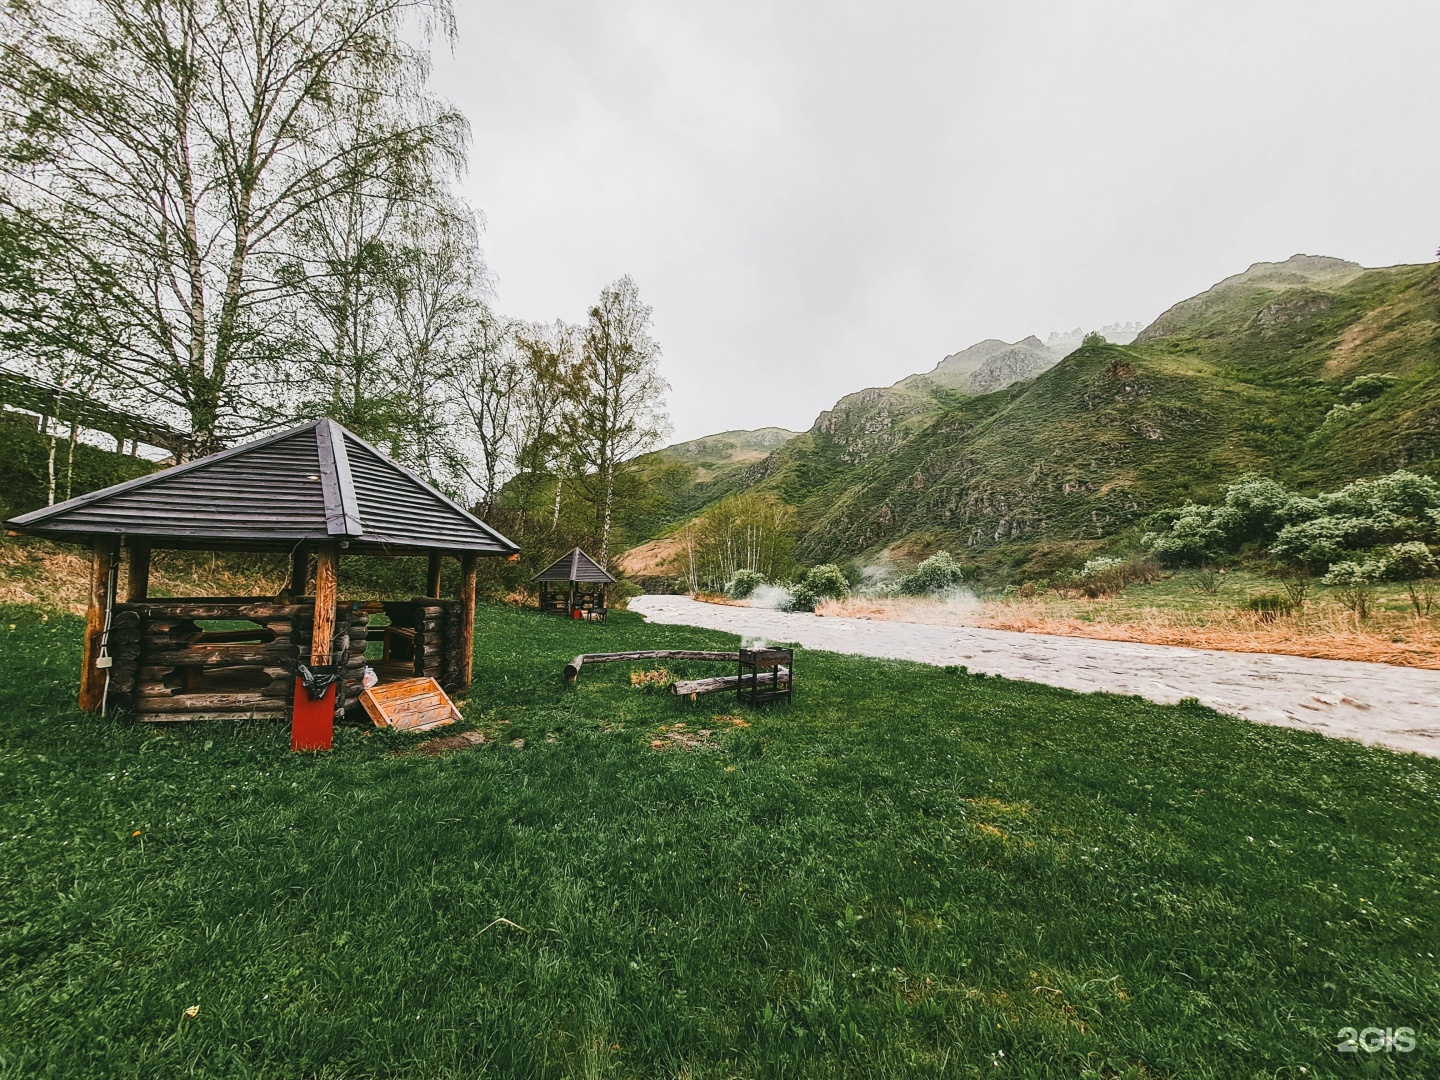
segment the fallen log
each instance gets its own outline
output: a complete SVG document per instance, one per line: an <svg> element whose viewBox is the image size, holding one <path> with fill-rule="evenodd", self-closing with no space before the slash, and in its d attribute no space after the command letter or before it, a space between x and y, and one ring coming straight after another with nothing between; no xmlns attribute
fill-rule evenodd
<svg viewBox="0 0 1440 1080"><path fill-rule="evenodd" d="M739 652L688 650L652 650L614 653L582 654L575 657L564 669L565 682L575 682L583 665L589 663L619 662L657 659L682 660L700 660L738 663Z"/></svg>
<svg viewBox="0 0 1440 1080"><path fill-rule="evenodd" d="M743 676L734 675L672 683L670 690L674 695L694 697L750 686L752 682L752 676ZM776 677L774 673L762 672L758 677L758 685L764 686L773 683ZM779 673L782 682L788 682L790 674L789 669L781 667Z"/></svg>

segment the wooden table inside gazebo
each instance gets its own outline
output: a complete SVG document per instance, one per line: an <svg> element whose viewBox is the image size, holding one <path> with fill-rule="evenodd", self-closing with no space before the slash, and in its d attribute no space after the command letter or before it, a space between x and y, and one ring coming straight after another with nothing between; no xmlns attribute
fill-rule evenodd
<svg viewBox="0 0 1440 1080"><path fill-rule="evenodd" d="M418 477L333 421L323 419L12 519L7 526L23 533L90 546L92 567L80 692L80 707L94 711L118 703L149 721L237 718L291 719L305 702L296 685L297 664L337 674L333 716L341 715L360 701L370 616L383 609L403 646L389 665L377 665L382 677L431 676L454 695L470 689L478 558L517 556L519 547ZM158 548L287 553L291 561L289 584L279 597L149 597L150 552ZM426 596L364 604L340 600L338 570L340 555L428 556ZM460 560L458 596L440 598L442 559Z"/></svg>

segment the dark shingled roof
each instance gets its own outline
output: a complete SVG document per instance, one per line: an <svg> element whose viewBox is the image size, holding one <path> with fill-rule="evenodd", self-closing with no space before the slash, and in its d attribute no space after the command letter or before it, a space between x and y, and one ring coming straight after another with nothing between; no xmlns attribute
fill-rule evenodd
<svg viewBox="0 0 1440 1080"><path fill-rule="evenodd" d="M577 547L535 575L531 580L537 582L558 582L613 583L617 580L601 567L578 547Z"/></svg>
<svg viewBox="0 0 1440 1080"><path fill-rule="evenodd" d="M510 556L519 547L419 478L332 420L323 419L15 518L6 524L24 532L64 541L115 534L146 538L165 546L228 550L290 550L298 541L345 540L348 553L411 553L432 549Z"/></svg>

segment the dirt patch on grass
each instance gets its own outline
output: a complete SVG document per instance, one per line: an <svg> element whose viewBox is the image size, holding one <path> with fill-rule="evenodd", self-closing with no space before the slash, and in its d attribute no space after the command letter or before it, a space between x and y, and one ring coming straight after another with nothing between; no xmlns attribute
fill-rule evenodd
<svg viewBox="0 0 1440 1080"><path fill-rule="evenodd" d="M440 756L461 750L468 749L485 744L488 740L482 731L469 731L450 736L428 740L415 747L416 752L430 756Z"/></svg>
<svg viewBox="0 0 1440 1080"><path fill-rule="evenodd" d="M689 752L699 750L714 750L719 748L713 737L713 730L706 728L691 730L684 721L658 728L649 744L650 748L657 751L680 750Z"/></svg>

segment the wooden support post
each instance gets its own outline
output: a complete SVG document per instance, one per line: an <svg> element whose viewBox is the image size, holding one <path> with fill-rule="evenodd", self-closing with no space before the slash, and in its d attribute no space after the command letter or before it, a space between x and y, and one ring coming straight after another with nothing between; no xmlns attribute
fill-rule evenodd
<svg viewBox="0 0 1440 1080"><path fill-rule="evenodd" d="M151 544L148 539L130 538L127 542L127 575L125 597L127 603L139 602L148 598L148 586L151 556Z"/></svg>
<svg viewBox="0 0 1440 1080"><path fill-rule="evenodd" d="M291 596L297 598L306 594L309 575L309 553L304 544L300 544L291 552L290 588Z"/></svg>
<svg viewBox="0 0 1440 1080"><path fill-rule="evenodd" d="M311 664L328 665L331 661L337 599L337 580L338 548L334 542L320 544L317 554L315 578L315 601L311 653Z"/></svg>
<svg viewBox="0 0 1440 1080"><path fill-rule="evenodd" d="M311 669L331 666L336 624L338 547L334 541L320 544L317 554L311 648L309 660ZM292 751L329 751L333 744L333 728L337 697L341 694L339 684L333 683L318 700L314 700L297 675L292 710Z"/></svg>
<svg viewBox="0 0 1440 1080"><path fill-rule="evenodd" d="M119 555L118 539L109 537L94 539L92 547L92 563L79 697L79 707L85 711L97 711L102 707L107 671L96 666L105 629L105 614L110 601L113 575Z"/></svg>
<svg viewBox="0 0 1440 1080"><path fill-rule="evenodd" d="M462 606L461 612L459 649L460 659L457 683L457 692L462 695L469 690L472 680L474 633L476 613L476 595L477 573L476 557L473 552L467 552L462 555L460 598Z"/></svg>
<svg viewBox="0 0 1440 1080"><path fill-rule="evenodd" d="M428 554L426 597L434 599L440 598L441 570L441 552L432 549Z"/></svg>

